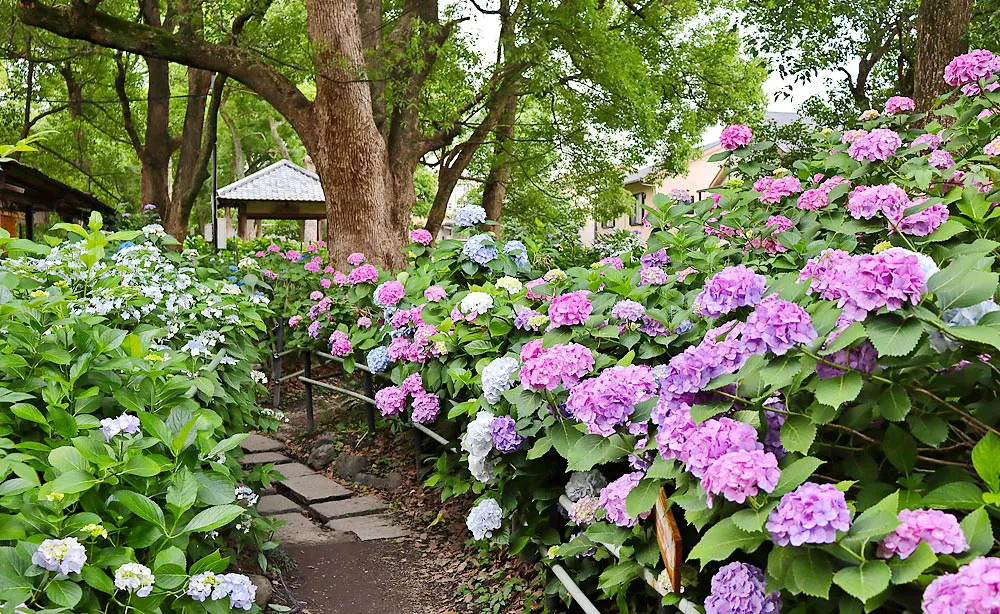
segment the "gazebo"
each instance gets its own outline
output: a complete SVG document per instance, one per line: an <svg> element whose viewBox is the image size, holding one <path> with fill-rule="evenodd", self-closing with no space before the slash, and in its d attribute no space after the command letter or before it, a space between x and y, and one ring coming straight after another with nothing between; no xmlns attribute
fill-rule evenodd
<svg viewBox="0 0 1000 614"><path fill-rule="evenodd" d="M217 193L217 207L222 208L235 208L238 212L237 234L242 238L248 239L247 220L313 220L317 222L316 235L320 237L320 222L326 219L326 203L318 175L287 160L281 160L242 179L219 189Z"/></svg>
<svg viewBox="0 0 1000 614"><path fill-rule="evenodd" d="M92 211L97 211L107 216L114 215L116 211L92 195L84 192L52 178L38 170L13 160L0 161L0 226L12 236L17 236L19 223L23 222L23 234L25 238L33 239L36 214L40 213L55 212L65 221L81 221L86 219Z"/></svg>

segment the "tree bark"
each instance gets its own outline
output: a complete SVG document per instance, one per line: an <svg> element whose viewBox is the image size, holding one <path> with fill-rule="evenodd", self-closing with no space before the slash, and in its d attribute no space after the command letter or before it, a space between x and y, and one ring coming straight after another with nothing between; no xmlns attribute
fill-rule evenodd
<svg viewBox="0 0 1000 614"><path fill-rule="evenodd" d="M925 112L930 110L939 96L948 91L949 87L943 80L943 71L952 58L968 50L967 34L972 12L972 0L921 0L917 24L917 37L915 46L916 66L914 77L914 99L917 112Z"/></svg>
<svg viewBox="0 0 1000 614"><path fill-rule="evenodd" d="M494 130L495 138L493 161L483 191L483 205L488 219L497 223L490 228L499 236L501 231L501 221L503 206L511 173L512 163L512 149L518 100L513 94L505 102L499 122Z"/></svg>

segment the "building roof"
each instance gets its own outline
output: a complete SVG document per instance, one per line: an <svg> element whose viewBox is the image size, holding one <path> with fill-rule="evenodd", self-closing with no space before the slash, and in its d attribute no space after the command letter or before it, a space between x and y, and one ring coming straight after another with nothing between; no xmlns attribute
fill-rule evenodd
<svg viewBox="0 0 1000 614"><path fill-rule="evenodd" d="M63 219L82 219L93 210L109 216L116 211L91 194L81 191L53 178L38 170L13 160L0 161L0 208L9 208L11 204L23 207L31 207L38 211L55 211Z"/></svg>
<svg viewBox="0 0 1000 614"><path fill-rule="evenodd" d="M240 201L283 201L325 203L325 199L318 175L287 160L282 160L220 189L218 195L220 205L236 204Z"/></svg>

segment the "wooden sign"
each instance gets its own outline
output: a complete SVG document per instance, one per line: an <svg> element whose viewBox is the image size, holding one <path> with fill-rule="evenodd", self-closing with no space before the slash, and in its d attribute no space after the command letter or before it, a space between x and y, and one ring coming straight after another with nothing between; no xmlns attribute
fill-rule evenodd
<svg viewBox="0 0 1000 614"><path fill-rule="evenodd" d="M655 507L655 520L657 539L669 584L666 588L669 592L679 593L681 585L680 580L683 556L682 545L682 539L674 515L669 507L665 491L661 488Z"/></svg>

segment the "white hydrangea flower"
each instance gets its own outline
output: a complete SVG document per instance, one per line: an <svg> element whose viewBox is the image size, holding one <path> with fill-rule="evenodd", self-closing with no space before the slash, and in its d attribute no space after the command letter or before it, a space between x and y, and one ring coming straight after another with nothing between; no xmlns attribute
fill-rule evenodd
<svg viewBox="0 0 1000 614"><path fill-rule="evenodd" d="M520 365L518 360L513 357L505 356L492 361L482 370L482 387L484 396L489 403L493 405L500 401L505 391L511 388L514 374L518 371Z"/></svg>
<svg viewBox="0 0 1000 614"><path fill-rule="evenodd" d="M495 465L487 456L469 456L469 471L476 480L485 484L490 483L495 477L494 469Z"/></svg>
<svg viewBox="0 0 1000 614"><path fill-rule="evenodd" d="M490 432L490 425L495 417L490 411L481 410L477 414L474 420L469 423L467 430L462 439L462 449L470 454L470 456L479 456L484 457L492 451L493 447L493 441Z"/></svg>
<svg viewBox="0 0 1000 614"><path fill-rule="evenodd" d="M265 373L259 370L251 370L250 375L251 379L256 383L261 384L265 384L269 381Z"/></svg>
<svg viewBox="0 0 1000 614"><path fill-rule="evenodd" d="M127 563L116 569L114 582L116 587L120 590L124 590L135 593L139 597L145 597L149 595L153 587L155 577L149 568L138 563Z"/></svg>
<svg viewBox="0 0 1000 614"><path fill-rule="evenodd" d="M479 540L493 536L493 532L501 528L502 524L502 510L499 504L495 499L487 498L479 502L470 512L467 518L467 526L473 535L474 539Z"/></svg>
<svg viewBox="0 0 1000 614"><path fill-rule="evenodd" d="M161 238L167 237L167 235L162 225L158 224L151 224L144 226L141 230L145 236L155 236Z"/></svg>
<svg viewBox="0 0 1000 614"><path fill-rule="evenodd" d="M463 299L460 304L460 311L465 314L469 314L473 313L482 314L493 308L494 304L493 297L484 292L469 292Z"/></svg>
<svg viewBox="0 0 1000 614"><path fill-rule="evenodd" d="M239 501L244 501L251 507L255 506L259 500L259 496L249 487L244 485L240 485L235 488L235 498Z"/></svg>
<svg viewBox="0 0 1000 614"><path fill-rule="evenodd" d="M72 573L80 573L87 560L86 549L74 536L62 539L48 539L43 541L33 554L31 560L32 564L47 570L57 572L64 577Z"/></svg>
<svg viewBox="0 0 1000 614"><path fill-rule="evenodd" d="M523 284L516 278L509 276L504 276L497 280L496 287L497 287L506 291L510 294L519 294L523 288Z"/></svg>

